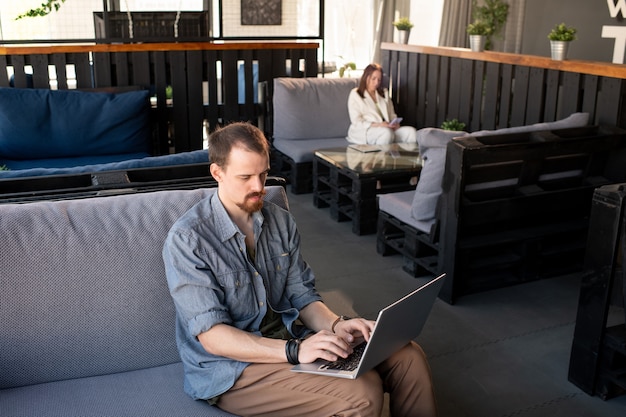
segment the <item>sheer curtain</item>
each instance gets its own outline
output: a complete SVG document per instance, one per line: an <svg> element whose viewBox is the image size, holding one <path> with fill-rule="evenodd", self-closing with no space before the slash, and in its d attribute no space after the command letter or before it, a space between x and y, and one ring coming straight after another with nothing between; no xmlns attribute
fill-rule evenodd
<svg viewBox="0 0 626 417"><path fill-rule="evenodd" d="M374 34L373 57L373 62L380 62L380 46L382 42L392 42L394 33L393 21L400 16L410 16L410 0L375 0L374 5L375 9L374 18L375 29Z"/></svg>
<svg viewBox="0 0 626 417"><path fill-rule="evenodd" d="M439 46L464 47L469 47L469 39L466 32L466 27L471 21L472 0L445 0L443 9L441 30L439 40ZM522 35L525 13L526 0L508 0L509 10L507 21L500 38L496 37L494 40L494 50L499 51L515 53L521 53Z"/></svg>
<svg viewBox="0 0 626 417"><path fill-rule="evenodd" d="M523 28L525 15L526 0L509 0L509 12L506 25L504 29L504 38L502 52L521 53Z"/></svg>
<svg viewBox="0 0 626 417"><path fill-rule="evenodd" d="M443 7L442 20L439 41L439 46L462 47L469 47L469 39L466 30L467 25L471 22L471 18L472 0L445 0Z"/></svg>

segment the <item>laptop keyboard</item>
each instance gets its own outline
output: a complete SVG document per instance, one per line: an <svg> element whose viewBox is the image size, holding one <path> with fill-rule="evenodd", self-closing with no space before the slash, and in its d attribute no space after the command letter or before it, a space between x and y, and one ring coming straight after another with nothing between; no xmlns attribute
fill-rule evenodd
<svg viewBox="0 0 626 417"><path fill-rule="evenodd" d="M357 368L359 364L364 351L366 346L365 341L354 348L353 352L346 358L340 358L336 361L327 363L324 368L328 369L344 371L352 371Z"/></svg>

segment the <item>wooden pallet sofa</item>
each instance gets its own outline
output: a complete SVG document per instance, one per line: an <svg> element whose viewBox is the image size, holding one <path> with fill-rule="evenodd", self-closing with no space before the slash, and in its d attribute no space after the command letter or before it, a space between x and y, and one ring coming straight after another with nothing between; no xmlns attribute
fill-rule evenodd
<svg viewBox="0 0 626 417"><path fill-rule="evenodd" d="M289 180L293 194L309 193L313 191L313 160L315 150L324 148L345 147L349 144L346 137L350 123L347 105L348 96L351 90L357 86L358 78L290 78L280 77L273 80L273 116L272 163L273 171Z"/></svg>
<svg viewBox="0 0 626 417"><path fill-rule="evenodd" d="M0 205L0 230L4 240L0 254L0 353L0 394L2 415L15 417L36 416L231 416L204 401L194 401L183 392L183 370L175 340L175 307L168 290L162 258L162 248L169 228L185 212L217 188L189 190L173 190L93 198ZM284 186L267 186L267 199L286 208L287 202Z"/></svg>
<svg viewBox="0 0 626 417"><path fill-rule="evenodd" d="M412 215L413 207L420 201L415 191L384 195L379 198L377 249L383 255L398 252L404 256L404 269L413 275L436 275L444 271L449 275L440 297L452 304L462 295L580 270L584 253L592 195L595 188L602 185L623 182L626 178L626 131L615 127L587 126L572 128L516 133L506 133L489 136L461 136L447 142L443 178L439 192L430 189L422 195L434 210L434 218L417 221ZM424 180L427 162L424 166L420 183Z"/></svg>

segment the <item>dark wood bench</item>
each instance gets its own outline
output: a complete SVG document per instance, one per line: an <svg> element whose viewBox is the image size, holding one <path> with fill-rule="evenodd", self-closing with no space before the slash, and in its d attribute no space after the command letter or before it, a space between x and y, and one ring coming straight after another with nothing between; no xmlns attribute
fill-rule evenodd
<svg viewBox="0 0 626 417"><path fill-rule="evenodd" d="M404 269L416 276L445 272L449 275L439 297L452 304L461 295L580 270L585 249L592 195L595 188L607 184L623 182L626 178L626 130L613 127L592 126L588 127L494 136L457 138L448 143L445 172L436 221L428 231L413 228L380 211L378 225L378 252L384 254L397 250L405 256Z"/></svg>

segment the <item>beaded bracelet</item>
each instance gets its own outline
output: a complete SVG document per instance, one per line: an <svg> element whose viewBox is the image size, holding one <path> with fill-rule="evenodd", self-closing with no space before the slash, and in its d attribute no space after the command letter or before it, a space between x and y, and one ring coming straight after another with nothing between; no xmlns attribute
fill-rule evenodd
<svg viewBox="0 0 626 417"><path fill-rule="evenodd" d="M285 347L286 356L287 360L290 364L295 365L299 364L299 350L302 339L289 339L286 344Z"/></svg>

